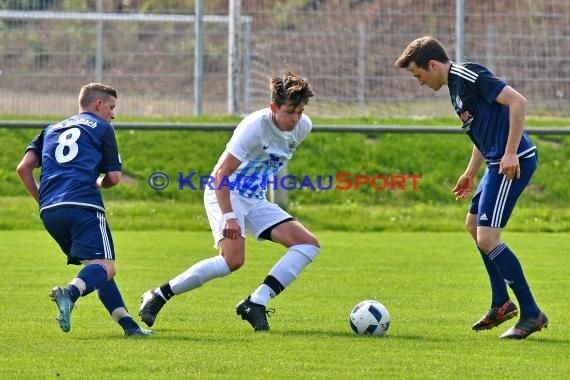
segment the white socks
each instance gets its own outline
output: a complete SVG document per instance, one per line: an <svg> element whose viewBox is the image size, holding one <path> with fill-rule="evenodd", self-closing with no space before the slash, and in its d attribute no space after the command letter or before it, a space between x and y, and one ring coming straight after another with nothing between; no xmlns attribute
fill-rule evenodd
<svg viewBox="0 0 570 380"><path fill-rule="evenodd" d="M203 260L193 265L184 272L173 279L169 281L169 283L173 293L177 295L202 286L204 283L215 278L225 276L229 274L230 270L225 260L221 255L216 255L218 256Z"/></svg>
<svg viewBox="0 0 570 380"><path fill-rule="evenodd" d="M184 272L169 281L170 287L175 296L199 287L208 281L218 277L222 277L229 274L230 270L225 260L221 255L203 260L193 265ZM294 281L302 270L316 258L320 251L319 247L308 244L298 244L290 247L283 257L276 263L269 273L284 289ZM251 301L258 304L267 305L270 299L278 295L275 291L263 282L250 296ZM164 298L159 287L154 291Z"/></svg>
<svg viewBox="0 0 570 380"><path fill-rule="evenodd" d="M274 266L268 274L274 277L285 288L293 282L304 268L313 261L320 252L320 248L316 246L307 244L291 246L287 252ZM267 285L263 283L251 294L250 299L252 302L266 306L270 299L276 296L276 293Z"/></svg>

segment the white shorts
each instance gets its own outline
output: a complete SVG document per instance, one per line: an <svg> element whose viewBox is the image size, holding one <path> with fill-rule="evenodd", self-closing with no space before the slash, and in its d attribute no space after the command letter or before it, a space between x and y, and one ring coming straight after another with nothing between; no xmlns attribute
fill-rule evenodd
<svg viewBox="0 0 570 380"><path fill-rule="evenodd" d="M246 232L253 236L259 240L264 240L258 236L269 228L287 219L292 218L292 216L277 205L268 201L267 199L258 199L248 198L235 194L231 191L230 196L233 211L241 228L241 236L245 238ZM204 197L204 204L214 239L214 247L218 248L219 241L223 239L223 228L225 224L214 190L205 190Z"/></svg>

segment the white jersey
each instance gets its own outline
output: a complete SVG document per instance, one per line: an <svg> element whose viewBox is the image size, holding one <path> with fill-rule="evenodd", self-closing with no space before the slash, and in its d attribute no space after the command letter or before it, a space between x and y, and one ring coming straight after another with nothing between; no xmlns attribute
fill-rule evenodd
<svg viewBox="0 0 570 380"><path fill-rule="evenodd" d="M282 169L286 162L292 158L293 153L297 147L308 135L312 128L312 123L309 117L303 114L293 131L282 131L272 122L272 112L269 107L252 113L242 120L235 130L232 137L226 146L226 151L242 162L230 177L222 182L220 186L229 186L231 191L247 198L264 199L266 195L267 187L272 185L273 178L278 171ZM214 169L212 175L214 174L221 163L221 159Z"/></svg>

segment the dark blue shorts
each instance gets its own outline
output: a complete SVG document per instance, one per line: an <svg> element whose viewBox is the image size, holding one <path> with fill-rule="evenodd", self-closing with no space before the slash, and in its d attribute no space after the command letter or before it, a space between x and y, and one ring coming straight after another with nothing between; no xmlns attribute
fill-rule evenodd
<svg viewBox="0 0 570 380"><path fill-rule="evenodd" d="M59 245L68 258L68 264L80 265L83 260L106 259L115 260L114 246L111 233L106 220L105 214L99 211L77 207L61 207L59 208L49 209L41 213L42 222L49 233Z"/></svg>
<svg viewBox="0 0 570 380"><path fill-rule="evenodd" d="M477 214L477 225L482 226L498 228L504 228L508 221L519 197L528 184L537 167L538 163L537 155L519 160L521 176L518 180L515 176L511 181L507 181L504 175L498 173L499 169L499 165L487 167L472 200L469 212L472 214Z"/></svg>

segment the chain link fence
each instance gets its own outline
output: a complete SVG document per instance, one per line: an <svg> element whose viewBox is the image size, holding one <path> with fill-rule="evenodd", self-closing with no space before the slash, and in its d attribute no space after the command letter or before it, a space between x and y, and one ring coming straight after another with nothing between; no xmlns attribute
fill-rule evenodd
<svg viewBox="0 0 570 380"><path fill-rule="evenodd" d="M195 49L194 1L90 1L78 6L55 0L6 1L0 4L0 112L5 115L26 116L62 115L75 112L77 91L82 84L97 80L114 85L119 91L119 116L140 117L187 117L195 115ZM407 72L394 68L393 63L407 44L417 37L428 34L438 37L447 47L451 58L456 54L456 2L440 0L413 1L327 0L247 0L240 3L238 82L238 112L246 113L268 104L268 78L289 68L310 79L317 94L308 108L309 115L323 117L386 116L453 116L447 91L435 92L419 86ZM529 114L568 117L570 113L570 2L563 0L497 0L490 2L464 2L464 60L482 63L530 99ZM228 1L204 1L203 35L202 107L205 114L226 114L228 110ZM97 13L107 15L105 20L97 19Z"/></svg>

